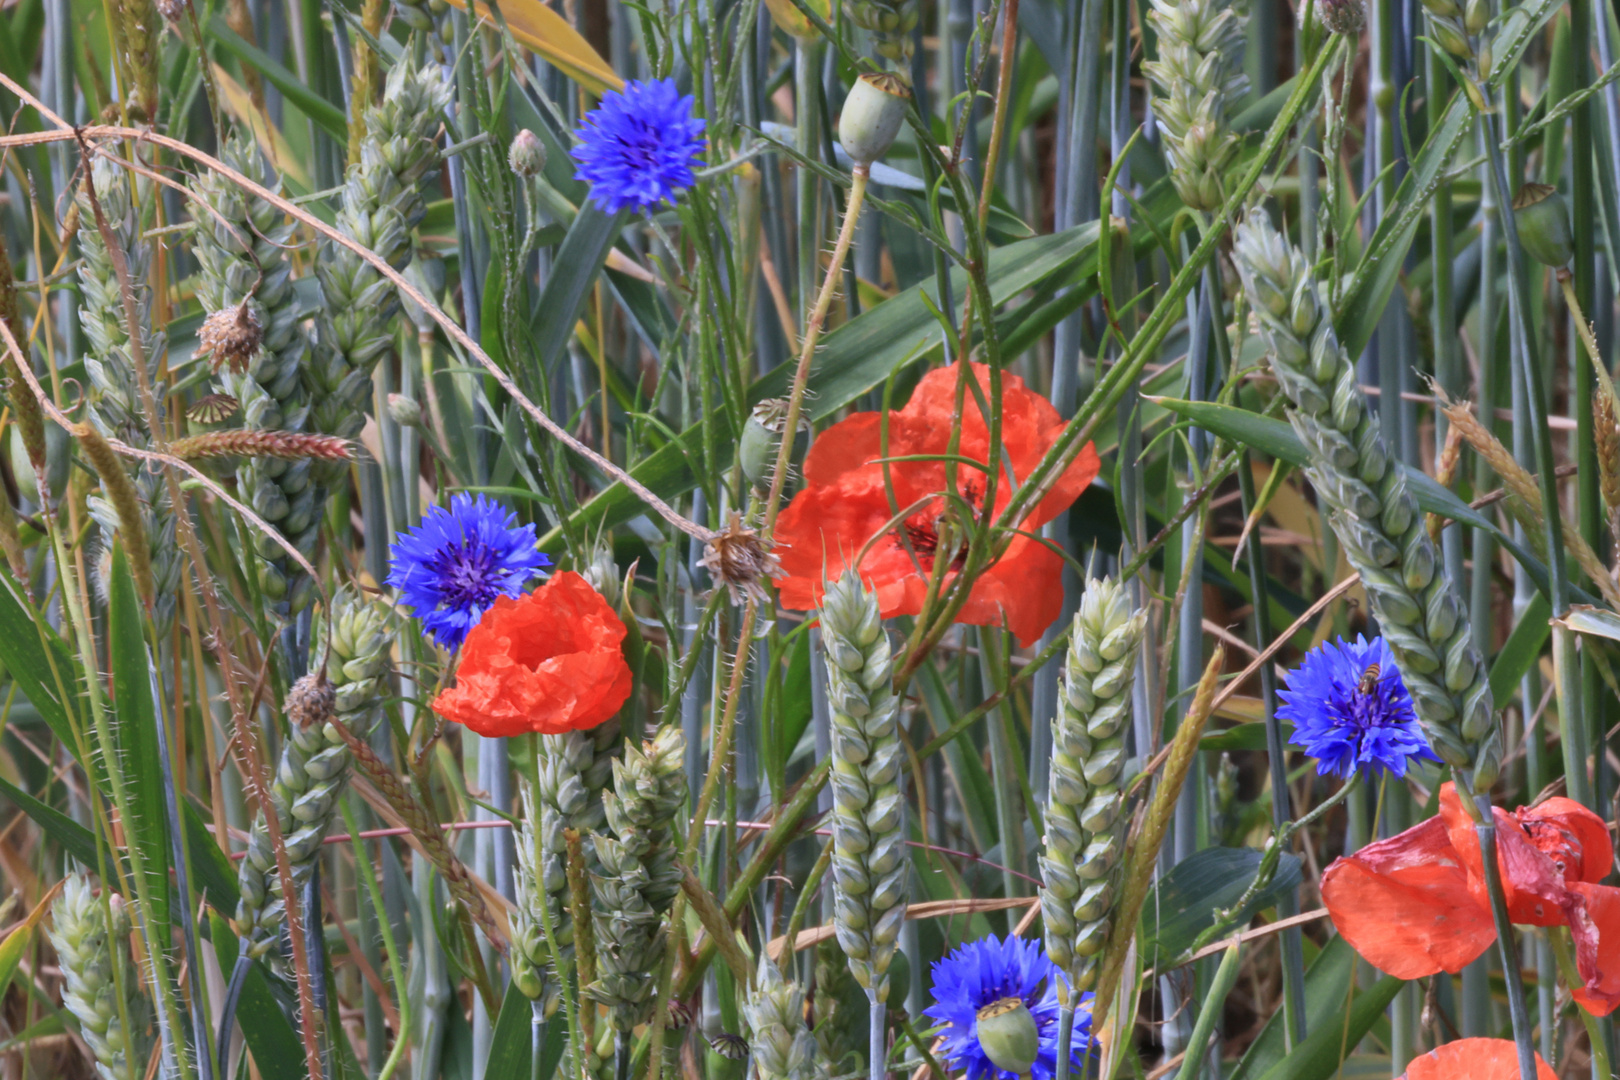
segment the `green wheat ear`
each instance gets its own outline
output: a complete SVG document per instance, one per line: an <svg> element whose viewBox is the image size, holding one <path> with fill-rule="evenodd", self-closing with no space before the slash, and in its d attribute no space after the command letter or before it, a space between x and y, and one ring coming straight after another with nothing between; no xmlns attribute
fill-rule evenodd
<svg viewBox="0 0 1620 1080"><path fill-rule="evenodd" d="M580 832L587 874L600 871L593 835L606 824L603 793L613 773L613 750L619 739L619 722L611 720L593 729L539 737L539 786L521 786L524 815L517 836L516 906L511 916L514 948L512 960L514 982L525 995L541 1002L544 1015L553 1016L561 1003L561 988L544 935L541 903L546 906L565 966L573 959L575 934L567 896L565 828Z"/></svg>
<svg viewBox="0 0 1620 1080"><path fill-rule="evenodd" d="M750 1047L760 1080L811 1080L814 1072L816 1043L805 1023L804 1007L805 993L799 983L788 981L768 956L762 955L753 992L749 996L742 1010L750 1035Z"/></svg>
<svg viewBox="0 0 1620 1080"><path fill-rule="evenodd" d="M664 727L640 748L626 745L623 758L612 761L613 789L602 794L608 832L593 835L599 870L591 872L593 933L597 946L597 978L585 991L591 999L609 1006L614 1027L625 1034L651 1018L657 995L657 975L663 958L668 912L680 887L681 873L673 822L688 794L684 767L685 739L678 726Z"/></svg>
<svg viewBox="0 0 1620 1080"><path fill-rule="evenodd" d="M65 979L63 1002L79 1021L81 1035L95 1056L97 1073L105 1080L142 1080L152 1044L148 1032L151 1011L138 974L125 952L131 927L120 896L107 897L113 920L109 927L102 900L94 895L89 879L83 874L69 874L52 908L49 936ZM120 987L123 995L122 1010L119 1001Z"/></svg>
<svg viewBox="0 0 1620 1080"><path fill-rule="evenodd" d="M1048 955L1068 976L1075 991L1091 989L1109 932L1123 852L1124 793L1121 787L1125 758L1125 730L1131 714L1131 693L1146 623L1146 610L1132 610L1126 586L1110 579L1088 580L1074 621L1064 667L1064 684L1054 721L1048 804L1045 811L1045 851L1040 861L1044 885L1040 892Z"/></svg>
<svg viewBox="0 0 1620 1080"><path fill-rule="evenodd" d="M213 314L245 304L261 330L259 347L243 367L222 364L214 377L215 390L235 400L235 422L245 429L299 433L308 429L309 398L301 380L310 356L310 342L303 324L308 315L295 290L288 250L294 235L294 223L280 210L209 169L192 180L194 233L192 251L198 262L197 295L205 311ZM237 486L250 507L305 555L313 558L326 492L311 481L312 462L247 457L237 467ZM259 586L271 601L288 600L293 610L300 610L313 594L313 584L273 539L255 536L255 559ZM279 193L282 178L271 170L251 137L238 132L220 152L225 163L266 189Z"/></svg>
<svg viewBox="0 0 1620 1080"><path fill-rule="evenodd" d="M1306 471L1351 564L1358 572L1384 636L1394 652L1418 718L1436 754L1453 767L1471 771L1475 791L1487 792L1500 773L1502 749L1486 668L1474 644L1464 610L1398 464L1387 453L1378 421L1357 381L1355 367L1334 333L1328 307L1322 301L1305 256L1276 231L1263 211L1251 213L1237 228L1232 255L1269 353L1270 365L1288 401L1288 419L1311 455Z"/></svg>
<svg viewBox="0 0 1620 1080"><path fill-rule="evenodd" d="M153 327L151 287L152 244L142 237L140 198L130 172L109 159L97 156L90 168L96 203L82 190L77 198L81 224L78 237L84 259L79 271L83 300L78 313L89 346L83 361L90 384L88 420L100 433L139 448L148 448L152 441L126 318L122 285L95 212L97 205L127 270L140 336L139 341L159 425L163 422L164 388L153 381L166 348L166 335ZM174 613L182 571L167 483L162 473L127 460L120 466L135 486L153 576L154 618L160 633L165 632ZM88 505L102 538L102 558L97 560L98 584L105 586L104 563L119 530L119 511L106 494L91 496Z"/></svg>
<svg viewBox="0 0 1620 1080"><path fill-rule="evenodd" d="M828 587L819 614L827 662L832 744L834 928L855 980L878 1002L887 1000L889 969L905 914L910 866L905 845L905 801L900 786L903 751L898 734L898 700L893 690L893 663L877 600L855 574L846 574Z"/></svg>
<svg viewBox="0 0 1620 1080"><path fill-rule="evenodd" d="M1228 114L1247 92L1249 86L1243 65L1248 0L1152 0L1148 18L1158 36L1157 59L1141 65L1157 92L1154 107L1175 187L1186 205L1208 213L1220 209L1224 199L1222 179L1234 162L1242 140L1229 127Z"/></svg>
<svg viewBox="0 0 1620 1080"><path fill-rule="evenodd" d="M292 687L284 704L289 727L270 794L292 869L293 884L300 895L310 878L351 773L351 752L332 721L336 720L363 741L378 724L389 693L387 681L395 635L389 610L384 604L345 590L334 598L329 640L323 619L311 655L327 657L323 680L317 673L306 676ZM269 956L279 971L281 954L273 950L285 919L285 897L266 821L261 813L255 820L239 873L240 899L235 918L250 956Z"/></svg>

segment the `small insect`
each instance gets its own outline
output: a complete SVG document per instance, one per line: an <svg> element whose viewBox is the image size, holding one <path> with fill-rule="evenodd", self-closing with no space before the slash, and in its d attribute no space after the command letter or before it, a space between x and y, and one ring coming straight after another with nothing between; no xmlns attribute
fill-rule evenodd
<svg viewBox="0 0 1620 1080"><path fill-rule="evenodd" d="M716 1053L730 1060L742 1060L748 1056L748 1044L741 1036L727 1032L722 1032L709 1041L710 1048Z"/></svg>
<svg viewBox="0 0 1620 1080"><path fill-rule="evenodd" d="M205 396L190 406L187 412L188 418L206 423L219 423L233 415L239 408L239 401L229 394L218 393Z"/></svg>
<svg viewBox="0 0 1620 1080"><path fill-rule="evenodd" d="M1381 664L1373 663L1363 672L1358 683L1357 689L1359 693L1365 696L1370 696L1375 693L1381 673Z"/></svg>

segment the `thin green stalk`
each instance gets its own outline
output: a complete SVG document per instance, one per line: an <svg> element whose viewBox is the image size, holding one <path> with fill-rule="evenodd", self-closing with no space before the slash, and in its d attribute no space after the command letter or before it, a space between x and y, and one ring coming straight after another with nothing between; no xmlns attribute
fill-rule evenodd
<svg viewBox="0 0 1620 1080"><path fill-rule="evenodd" d="M1184 315L1183 301L1201 276L1203 267L1213 256L1270 161L1291 135L1293 126L1317 92L1316 83L1339 54L1344 38L1335 34L1296 85L1266 135L1265 140L1196 247L1173 279L1123 356L1097 384L1076 417L1008 503L996 525L1006 527L1023 519L1032 505L1046 494L1050 485L1118 405L1129 386L1137 383L1143 368Z"/></svg>
<svg viewBox="0 0 1620 1080"><path fill-rule="evenodd" d="M341 810L350 838L356 865L374 909L386 952L392 985L397 988L407 987L396 942L375 871L364 849L359 822L352 808L353 795L342 801ZM399 1016L399 1027L393 1047L374 1080L390 1080L409 1048L409 1033L412 1017L409 993L395 993L395 1001Z"/></svg>
<svg viewBox="0 0 1620 1080"><path fill-rule="evenodd" d="M869 1080L883 1080L887 1075L887 1036L886 1025L887 1007L885 1002L878 999L875 991L869 991Z"/></svg>
<svg viewBox="0 0 1620 1080"><path fill-rule="evenodd" d="M1517 1047L1521 1080L1536 1080L1537 1070L1518 952L1503 891L1496 842L1496 829L1489 795L1478 796L1474 804L1483 819L1475 826L1502 960L1514 1040Z"/></svg>
<svg viewBox="0 0 1620 1080"><path fill-rule="evenodd" d="M783 431L797 432L809 371L816 346L852 241L866 189L870 170L868 165L857 163L854 167L844 217L830 264L804 331L800 355L790 393ZM773 531L796 439L783 437L765 506L763 534L768 537Z"/></svg>
<svg viewBox="0 0 1620 1080"><path fill-rule="evenodd" d="M1225 952L1213 977L1189 1041L1178 1075L1189 1078L1197 1077L1202 1069L1217 1019L1222 1015L1224 1004L1238 977L1241 942L1234 942Z"/></svg>
<svg viewBox="0 0 1620 1080"><path fill-rule="evenodd" d="M1274 830L1280 831L1291 815L1291 797L1287 781L1285 753L1280 721L1276 718L1276 681L1273 667L1268 664L1260 668L1261 706L1264 721ZM1298 927L1285 929L1280 940L1282 964L1284 1044L1291 1049L1306 1037L1302 935ZM1258 528L1250 529L1245 540L1245 555L1253 610L1254 638L1257 649L1264 649L1272 637L1263 550ZM1255 489L1250 457L1245 451L1238 462L1241 503L1246 517L1255 504ZM1298 914L1299 902L1297 889L1279 900L1279 918Z"/></svg>
<svg viewBox="0 0 1620 1080"><path fill-rule="evenodd" d="M797 294L800 300L801 335L809 325L808 309L816 276L817 258L821 240L818 198L820 186L812 169L796 169L797 227ZM797 150L813 161L820 155L820 143L816 133L816 81L819 76L820 45L816 39L795 38L794 58L795 97L794 108Z"/></svg>

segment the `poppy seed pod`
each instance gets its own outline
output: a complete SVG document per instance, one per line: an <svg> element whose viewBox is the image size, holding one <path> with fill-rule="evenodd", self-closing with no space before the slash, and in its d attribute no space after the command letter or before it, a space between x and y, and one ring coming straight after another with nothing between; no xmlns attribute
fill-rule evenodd
<svg viewBox="0 0 1620 1080"><path fill-rule="evenodd" d="M526 128L519 131L510 144L508 160L509 166L514 174L525 179L539 174L544 170L547 160L547 151L545 145L532 130Z"/></svg>
<svg viewBox="0 0 1620 1080"><path fill-rule="evenodd" d="M752 410L739 443L739 458L744 474L757 489L763 492L769 489L778 458L782 436L786 423L788 401L778 398L762 401ZM802 460L809 428L808 419L801 416L791 457L793 461Z"/></svg>
<svg viewBox="0 0 1620 1080"><path fill-rule="evenodd" d="M1040 1037L1033 1017L1022 999L1008 996L981 1008L977 1015L977 1038L987 1057L1000 1069L1022 1076L1027 1075L1039 1055Z"/></svg>
<svg viewBox="0 0 1620 1080"><path fill-rule="evenodd" d="M883 157L895 140L903 120L909 92L903 80L894 74L868 74L860 76L845 101L839 124L839 140L856 165L869 165Z"/></svg>
<svg viewBox="0 0 1620 1080"><path fill-rule="evenodd" d="M1566 267L1573 257L1573 241L1565 201L1554 186L1528 182L1520 188L1513 201L1513 210L1521 245L1527 253L1543 264L1558 269Z"/></svg>

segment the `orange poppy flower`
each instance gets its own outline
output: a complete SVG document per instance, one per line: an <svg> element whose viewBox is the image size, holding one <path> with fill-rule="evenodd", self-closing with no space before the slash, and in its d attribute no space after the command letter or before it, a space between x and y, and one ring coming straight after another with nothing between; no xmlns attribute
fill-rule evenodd
<svg viewBox="0 0 1620 1080"><path fill-rule="evenodd" d="M1516 1043L1510 1040L1490 1038L1468 1038L1445 1044L1412 1060L1402 1080L1520 1080ZM1556 1074L1538 1054L1536 1058L1537 1080L1557 1080Z"/></svg>
<svg viewBox="0 0 1620 1080"><path fill-rule="evenodd" d="M891 534L874 542L860 564L861 577L876 593L884 618L921 612L939 538L939 522L947 508L946 463L941 460L890 461L894 504L886 493L881 436L883 413L863 412L851 415L817 437L804 462L805 487L782 513L774 533L784 577L778 584L781 603L789 609L810 610L820 605L824 581L836 580L871 538L885 528L897 510L919 505ZM961 623L1008 626L1022 645L1029 645L1062 613L1061 557L1027 536L1015 536L998 561L981 572L957 618ZM1022 483L1066 427L1054 406L1014 375L1001 374L1003 471L993 510L1000 513L1012 496L1006 472ZM924 376L904 408L888 413L889 459L948 453L958 367L934 368ZM1093 444L1088 444L1019 526L1031 533L1069 507L1099 473L1100 462ZM966 394L958 455L972 461L989 461L988 428L971 391ZM958 469L959 495L982 511L984 472L965 464ZM989 401L991 370L976 363L970 368Z"/></svg>
<svg viewBox="0 0 1620 1080"><path fill-rule="evenodd" d="M1337 928L1362 957L1388 974L1411 980L1444 971L1456 973L1488 948L1496 936L1483 874L1483 864L1473 822L1451 782L1441 788L1440 815L1334 862L1322 876L1322 897ZM1593 1014L1606 1015L1620 1005L1620 889L1598 884L1612 866L1613 848L1606 826L1596 814L1566 798L1551 798L1537 806L1509 812L1496 807L1498 861L1511 920L1524 925L1569 927L1575 944L1577 965L1585 985L1571 988L1574 999Z"/></svg>
<svg viewBox="0 0 1620 1080"><path fill-rule="evenodd" d="M533 732L552 734L594 727L613 717L631 694L633 678L620 647L627 629L607 601L579 574L561 571L536 590L518 598L499 596L462 643L456 686L440 694L433 702L435 712L484 736L497 737Z"/></svg>

